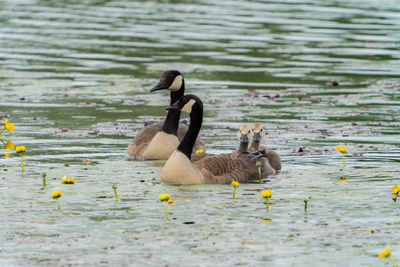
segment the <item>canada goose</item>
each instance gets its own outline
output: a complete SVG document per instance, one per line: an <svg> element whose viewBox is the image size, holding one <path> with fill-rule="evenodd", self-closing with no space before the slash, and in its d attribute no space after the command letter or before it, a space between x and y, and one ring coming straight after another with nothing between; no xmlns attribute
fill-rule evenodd
<svg viewBox="0 0 400 267"><path fill-rule="evenodd" d="M239 154L235 157L231 157L224 155L215 155L209 156L192 163L191 159L193 147L202 125L203 115L203 105L201 100L195 95L185 95L178 101L166 109L171 110L180 110L190 114L190 126L183 139L177 148L170 157L164 166L161 176L161 181L177 184L229 184L234 179L242 183L247 182L258 178L258 168L256 165L258 158L251 157L247 154ZM262 162L261 171L264 176L268 174L264 161L259 161Z"/></svg>
<svg viewBox="0 0 400 267"><path fill-rule="evenodd" d="M264 150L267 157L272 168L276 170L281 170L281 159L278 153L263 146L260 146L261 141L264 137L265 135L265 131L264 131L261 123L252 123L253 140L249 149L249 152L252 153L256 152L260 150Z"/></svg>
<svg viewBox="0 0 400 267"><path fill-rule="evenodd" d="M238 149L231 153L225 153L222 155L233 156L234 156L239 153L248 153L248 146L252 139L253 133L251 129L248 125L242 124L239 128L237 135L239 141L239 145ZM204 153L193 153L191 157L191 161L194 162L206 157L215 155L216 154Z"/></svg>
<svg viewBox="0 0 400 267"><path fill-rule="evenodd" d="M130 143L127 150L128 155L133 157L136 159L168 159L183 138L188 128L184 124L179 124L180 114L180 110L169 110L166 118L164 122L155 123L143 128ZM170 91L170 104L172 104L179 100L184 95L185 85L183 76L179 71L171 70L163 73L162 77L155 87L154 87L149 91L152 92L159 90L166 89ZM194 146L196 150L199 149L205 150L205 145L199 137Z"/></svg>

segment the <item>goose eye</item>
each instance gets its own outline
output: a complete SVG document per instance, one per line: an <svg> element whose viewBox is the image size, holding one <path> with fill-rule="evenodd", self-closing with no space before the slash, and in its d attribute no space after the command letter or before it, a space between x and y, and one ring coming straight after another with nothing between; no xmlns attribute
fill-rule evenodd
<svg viewBox="0 0 400 267"><path fill-rule="evenodd" d="M262 132L264 130L262 129L259 131Z"/></svg>

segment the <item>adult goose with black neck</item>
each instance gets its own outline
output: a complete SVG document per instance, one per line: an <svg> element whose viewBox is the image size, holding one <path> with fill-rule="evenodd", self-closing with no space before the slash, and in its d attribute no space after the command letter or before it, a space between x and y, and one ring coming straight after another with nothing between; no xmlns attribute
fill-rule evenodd
<svg viewBox="0 0 400 267"><path fill-rule="evenodd" d="M162 170L161 181L177 184L227 184L231 183L233 179L237 180L242 183L247 182L258 178L258 168L256 165L258 159L248 154L240 153L235 157L231 157L223 154L219 155L212 155L199 160L195 162L191 162L191 158L194 144L202 125L203 115L203 105L201 100L195 95L185 95L178 101L166 109L171 110L181 110L190 114L190 124L189 128L180 144L167 161ZM263 160L261 170L264 177L267 175L267 167Z"/></svg>
<svg viewBox="0 0 400 267"><path fill-rule="evenodd" d="M166 118L164 122L154 123L140 130L134 139L129 143L127 151L128 155L133 157L136 159L168 159L183 138L188 128L184 125L179 123L181 111L179 110L169 110ZM152 92L165 89L170 91L170 104L172 104L179 100L184 95L185 89L185 85L183 76L178 70L171 70L163 73L162 77L155 87L149 91ZM193 148L205 150L205 143L198 137Z"/></svg>

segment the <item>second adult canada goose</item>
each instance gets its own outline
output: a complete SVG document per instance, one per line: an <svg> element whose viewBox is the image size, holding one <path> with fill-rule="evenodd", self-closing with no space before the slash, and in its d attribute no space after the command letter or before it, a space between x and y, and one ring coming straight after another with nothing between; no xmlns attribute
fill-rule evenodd
<svg viewBox="0 0 400 267"><path fill-rule="evenodd" d="M188 128L184 124L179 124L180 114L181 114L180 110L169 110L166 118L164 122L155 123L143 128L130 143L127 150L128 155L133 157L136 159L168 159L183 138ZM170 104L172 104L179 100L184 95L185 89L185 85L183 76L178 70L171 70L163 73L162 77L156 86L149 91L152 92L159 90L166 89L170 91ZM194 146L196 150L199 149L205 150L205 145L199 137Z"/></svg>
<svg viewBox="0 0 400 267"><path fill-rule="evenodd" d="M264 137L265 136L265 132L261 123L253 123L252 125L253 139L251 143L251 145L248 152L252 153L256 152L260 150L264 150L267 157L272 168L274 168L276 171L281 170L281 159L278 153L263 146L260 146L261 141Z"/></svg>
<svg viewBox="0 0 400 267"><path fill-rule="evenodd" d="M177 102L167 108L169 110L181 110L190 114L190 125L188 130L180 144L170 157L164 166L161 177L161 181L177 184L227 184L231 183L233 179L237 180L242 183L247 182L258 178L258 168L256 165L258 159L251 157L247 154L239 154L235 157L231 157L224 155L215 155L204 158L192 163L191 159L193 147L202 125L203 115L203 105L201 100L195 95L185 95ZM262 164L261 169L262 173L266 176L266 165Z"/></svg>

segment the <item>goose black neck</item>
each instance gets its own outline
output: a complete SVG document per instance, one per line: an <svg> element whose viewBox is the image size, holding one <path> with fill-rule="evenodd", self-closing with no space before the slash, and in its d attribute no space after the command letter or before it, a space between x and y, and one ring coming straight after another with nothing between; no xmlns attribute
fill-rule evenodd
<svg viewBox="0 0 400 267"><path fill-rule="evenodd" d="M177 134L177 129L178 129L181 112L180 110L169 110L166 118L161 129L161 131L162 131L168 134L172 134L176 136ZM183 96L185 91L184 80L182 80L182 84L180 89L176 91L171 91L170 96L170 105L174 104L177 101Z"/></svg>
<svg viewBox="0 0 400 267"><path fill-rule="evenodd" d="M185 154L189 159L190 161L193 148L195 143L201 127L202 126L203 114L203 108L199 105L197 103L192 106L192 110L190 114L190 124L189 128L180 144L179 145L177 149L181 152Z"/></svg>

